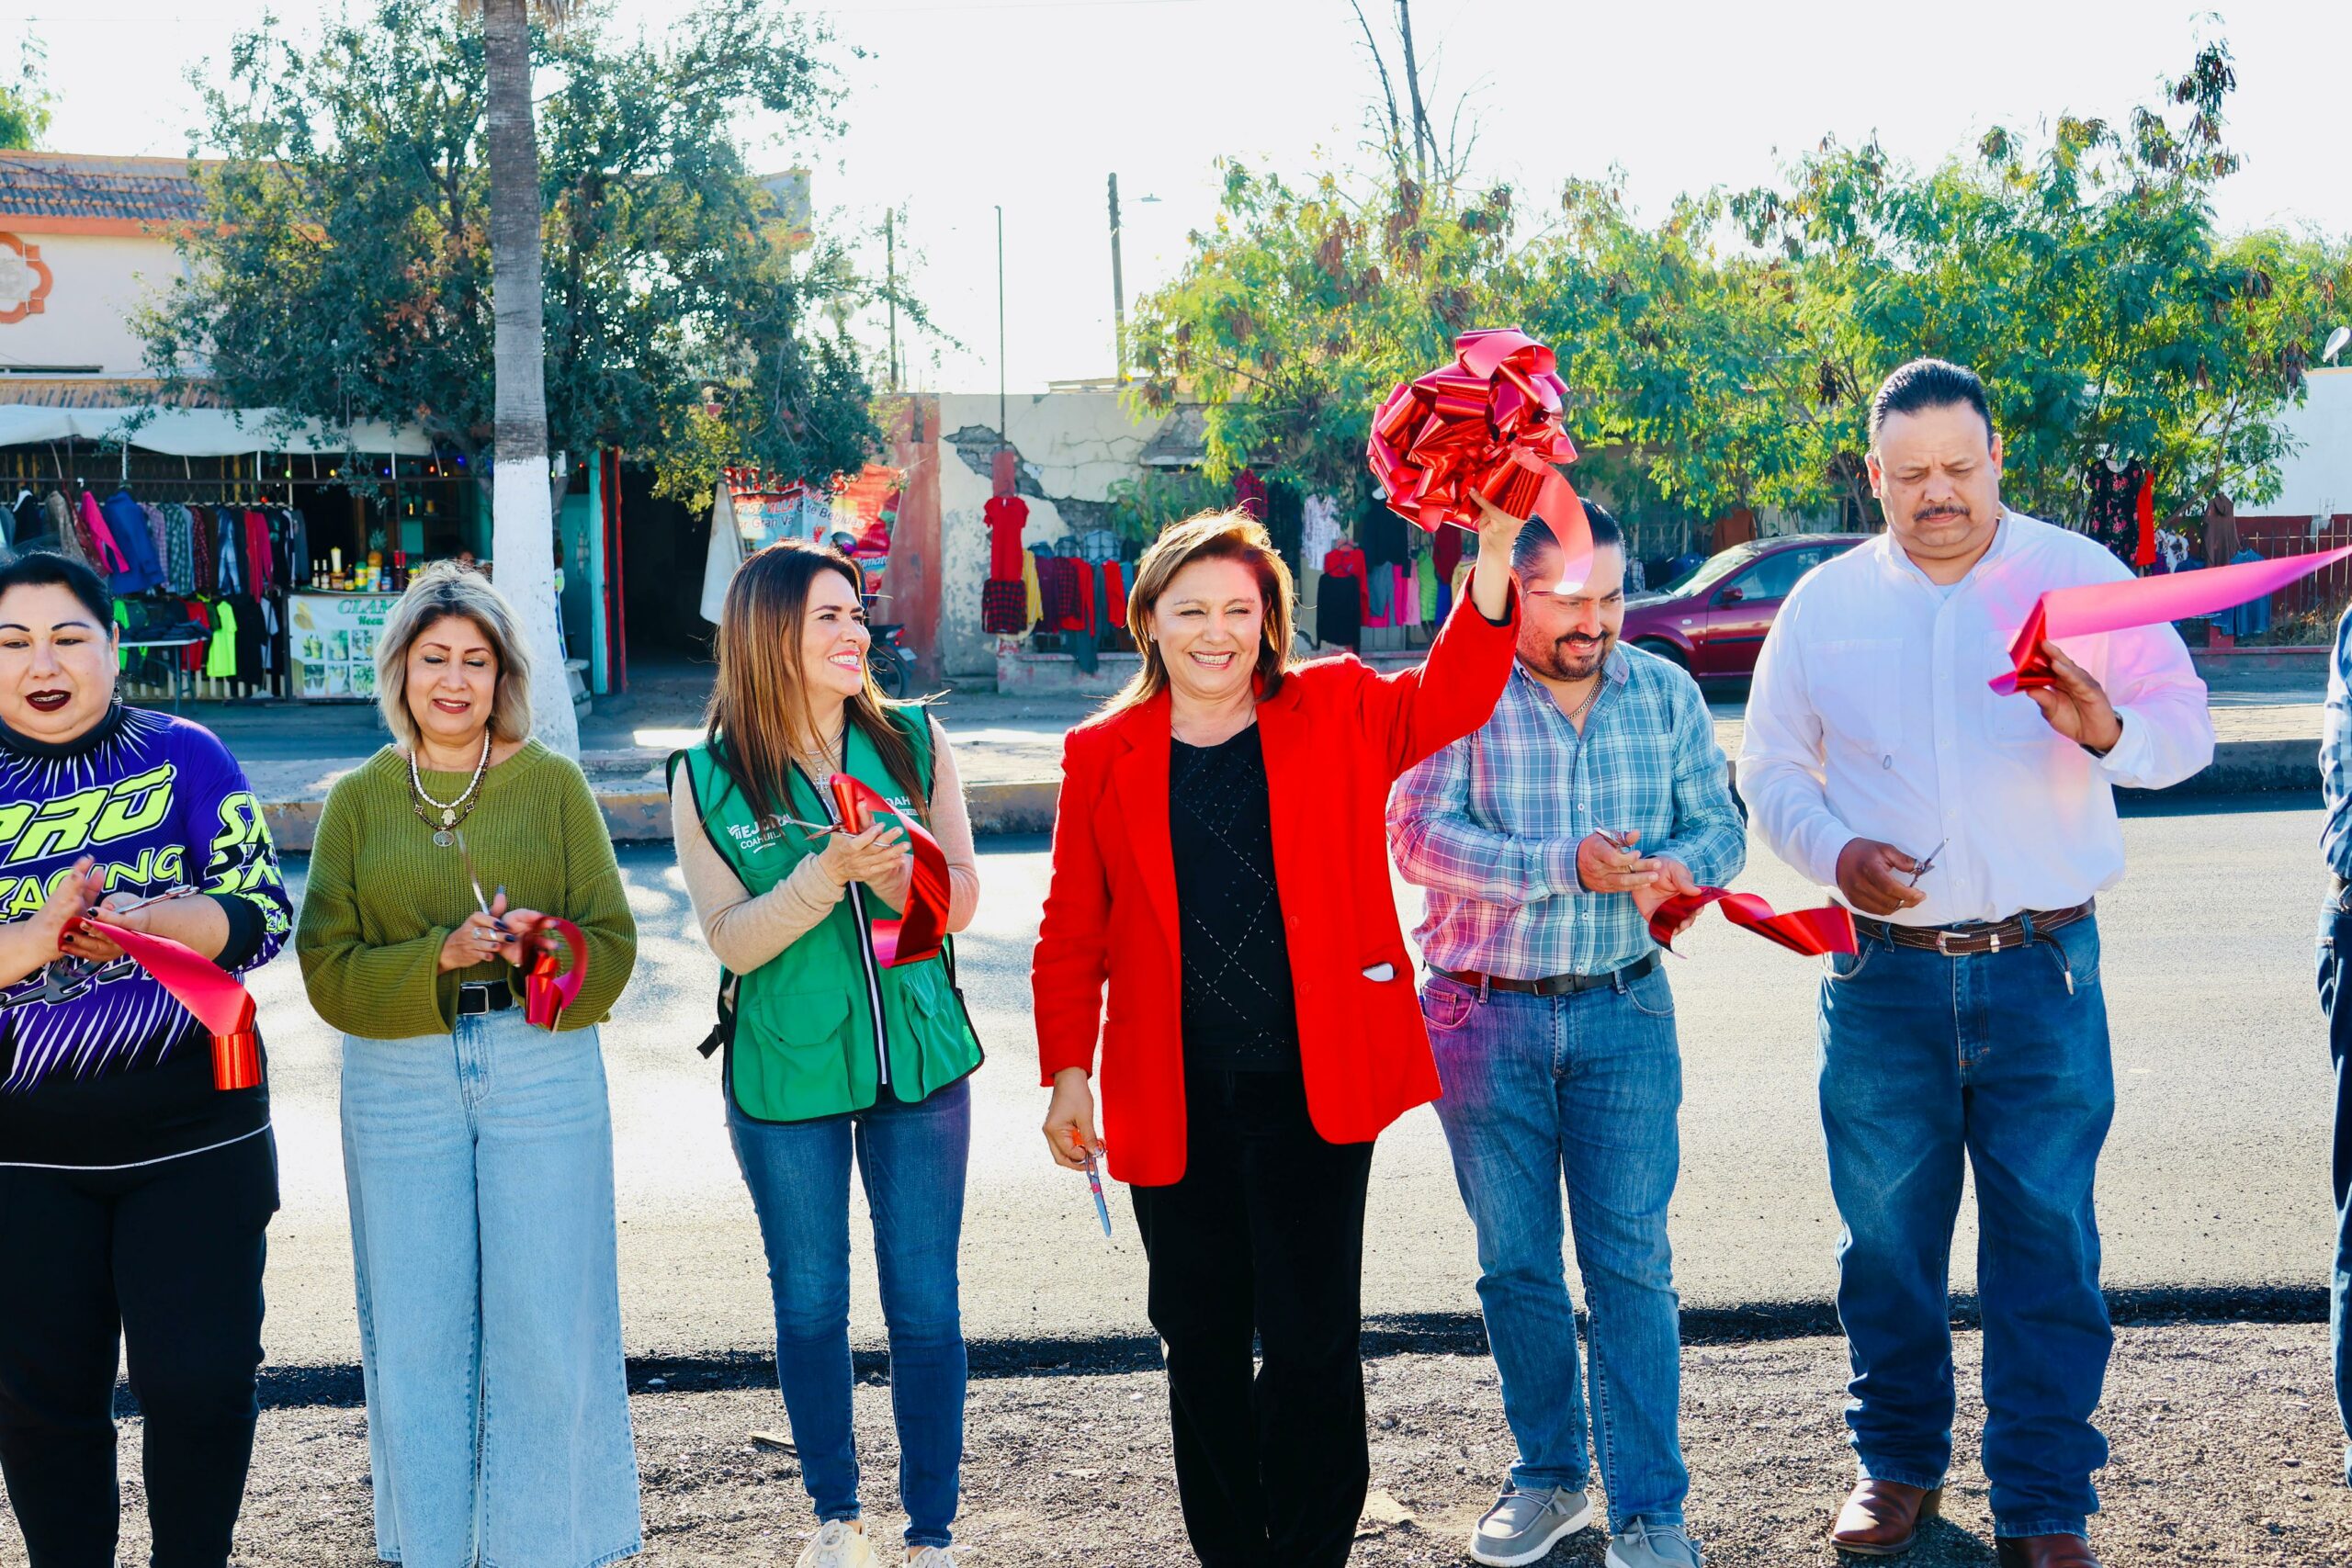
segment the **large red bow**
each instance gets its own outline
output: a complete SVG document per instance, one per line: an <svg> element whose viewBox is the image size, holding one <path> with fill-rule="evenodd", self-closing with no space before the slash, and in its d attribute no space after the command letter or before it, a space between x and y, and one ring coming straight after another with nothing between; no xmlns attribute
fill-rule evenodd
<svg viewBox="0 0 2352 1568"><path fill-rule="evenodd" d="M946 934L951 884L944 854L935 839L909 814L892 807L872 788L848 773L835 773L829 781L842 827L853 834L866 831L877 812L896 818L908 839L914 861L904 914L900 919L875 920L871 928L877 960L886 967L919 963L941 953Z"/></svg>
<svg viewBox="0 0 2352 1568"><path fill-rule="evenodd" d="M1389 508L1430 532L1449 522L1476 532L1482 517L1473 496L1481 496L1513 517L1544 516L1560 541L1565 557L1561 591L1581 584L1589 574L1590 536L1581 502L1552 465L1576 461L1576 451L1559 424L1566 391L1553 350L1514 328L1467 332L1455 341L1456 362L1396 387L1373 418L1367 457Z"/></svg>
<svg viewBox="0 0 2352 1568"><path fill-rule="evenodd" d="M584 981L589 961L583 934L576 924L561 918L548 917L524 942L529 956L525 976L526 1019L530 1024L553 1031L559 1027L562 1011L575 1001ZM555 940L559 936L570 950L570 966L560 968Z"/></svg>
<svg viewBox="0 0 2352 1568"><path fill-rule="evenodd" d="M187 946L169 938L132 930L90 915L66 922L62 937L89 932L113 942L212 1032L215 1089L229 1090L253 1089L262 1081L254 998L238 979Z"/></svg>
<svg viewBox="0 0 2352 1568"><path fill-rule="evenodd" d="M1671 952L1671 939L1684 921L1711 904L1716 905L1728 921L1802 955L1817 956L1830 953L1857 953L1857 940L1850 911L1837 904L1778 914L1762 897L1704 886L1694 895L1678 895L1663 903L1650 918L1649 930L1654 940Z"/></svg>

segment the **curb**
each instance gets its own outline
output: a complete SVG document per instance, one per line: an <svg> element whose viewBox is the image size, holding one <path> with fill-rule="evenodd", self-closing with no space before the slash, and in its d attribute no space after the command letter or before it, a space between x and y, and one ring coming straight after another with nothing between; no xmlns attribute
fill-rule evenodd
<svg viewBox="0 0 2352 1568"><path fill-rule="evenodd" d="M2217 746L2214 762L2187 782L2163 792L2121 789L2118 794L2133 800L2177 796L2218 796L2297 792L2316 795L2321 786L2316 741L2278 740L2225 741ZM976 837L1050 833L1058 800L1058 777L978 783L967 787L967 808ZM669 842L673 836L668 796L660 791L600 791L598 796L610 835L616 843ZM309 852L322 801L302 800L267 805L264 811L277 848L285 852Z"/></svg>

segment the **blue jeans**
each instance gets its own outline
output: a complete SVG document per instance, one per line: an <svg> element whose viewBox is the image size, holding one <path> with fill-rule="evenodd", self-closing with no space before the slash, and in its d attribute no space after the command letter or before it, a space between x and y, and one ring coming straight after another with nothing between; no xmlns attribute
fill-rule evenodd
<svg viewBox="0 0 2352 1568"><path fill-rule="evenodd" d="M881 1299L888 1333L893 1410L900 1453L899 1486L908 1545L948 1546L958 1498L967 1362L959 1306L958 1255L970 1137L969 1084L964 1079L912 1105L884 1096L869 1110L800 1122L770 1124L746 1118L729 1098L729 1133L756 1210L766 1254L776 1320L779 1381L807 1486L820 1520L859 1518L859 1471L852 1426L853 1371L849 1337L849 1181L853 1152L871 1210Z"/></svg>
<svg viewBox="0 0 2352 1568"><path fill-rule="evenodd" d="M2108 1461L2108 1444L2093 1423L2113 1337L2098 1280L2100 1252L2093 1201L2096 1163L2112 1117L2114 1091L2095 917L1996 953L1953 957L1865 937L1858 956L1833 955L1820 998L1820 1098L1833 1193L1843 1223L1838 1303L1852 1367L1847 1420L1863 1476L1928 1488L1942 1484L1951 1459L1955 1400L1948 1294L1950 1252L1966 1163L1974 1172L1981 1229L1977 1269L1983 1322L1984 1463L1997 1536L2083 1534L2098 1501L2090 1476Z"/></svg>
<svg viewBox="0 0 2352 1568"><path fill-rule="evenodd" d="M389 1042L345 1036L341 1077L343 1136L356 1265L379 1557L414 1568L594 1568L639 1551L639 1517L617 1297L611 1121L596 1031L555 1033L528 1025L517 1008L458 1020L455 1033Z"/></svg>
<svg viewBox="0 0 2352 1568"><path fill-rule="evenodd" d="M2336 1216L2335 1244L2331 1272L2331 1344L2336 1401L2347 1438L2352 1440L2352 1000L2346 998L2346 966L2352 962L2352 917L2332 895L2322 910L2318 946L2318 984L2321 1002L2328 1019L2330 1047L2336 1080L2331 1180ZM2346 1483L2352 1485L2352 1445L2346 1446Z"/></svg>
<svg viewBox="0 0 2352 1568"><path fill-rule="evenodd" d="M1587 1488L1590 1474L1574 1307L1564 1278L1562 1184L1588 1301L1593 1432L1613 1529L1634 1518L1680 1524L1689 1479L1679 1444L1679 1300L1672 1284L1667 1212L1678 1177L1681 1073L1670 988L1660 968L1639 979L1554 998L1478 988L1432 974L1420 998L1443 1089L1436 1107L1451 1148L1458 1184L1476 1229L1483 1312L1520 1460L1510 1478L1515 1486Z"/></svg>

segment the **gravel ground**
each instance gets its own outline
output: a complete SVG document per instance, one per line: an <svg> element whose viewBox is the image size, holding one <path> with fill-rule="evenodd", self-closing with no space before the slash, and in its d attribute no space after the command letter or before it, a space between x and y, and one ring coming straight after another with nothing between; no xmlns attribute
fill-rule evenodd
<svg viewBox="0 0 2352 1568"><path fill-rule="evenodd" d="M2142 1326L2120 1331L2102 1418L2115 1450L2093 1537L2107 1564L2319 1564L2352 1562L2352 1494L2342 1483L2323 1326L2250 1325ZM1163 1383L1158 1374L1062 1371L974 1381L960 1554L974 1565L1045 1563L1175 1568L1189 1563L1169 1467ZM1686 1349L1684 1435L1694 1482L1690 1523L1712 1568L1834 1562L1821 1535L1850 1477L1838 1411L1845 1357L1837 1339L1699 1346ZM643 1480L649 1564L774 1564L791 1561L805 1528L805 1501L791 1456L754 1446L749 1434L785 1425L773 1389L737 1386L641 1391L631 1399ZM1369 1364L1374 1492L1353 1562L1364 1568L1448 1563L1510 1458L1492 1364L1481 1357L1413 1354L1384 1357ZM372 1558L363 1412L346 1405L310 1404L266 1411L242 1532L244 1565L365 1563ZM1942 1522L1905 1562L1909 1568L1990 1562L1986 1492L1975 1461L1977 1336L1959 1337L1964 1438ZM857 1391L857 1417L876 1529L896 1531L888 1388L870 1374ZM138 1423L125 1421L126 1562L146 1559L135 1480ZM1546 1560L1553 1565L1599 1563L1604 1540L1589 1530ZM23 1545L0 1510L0 1562L22 1562Z"/></svg>

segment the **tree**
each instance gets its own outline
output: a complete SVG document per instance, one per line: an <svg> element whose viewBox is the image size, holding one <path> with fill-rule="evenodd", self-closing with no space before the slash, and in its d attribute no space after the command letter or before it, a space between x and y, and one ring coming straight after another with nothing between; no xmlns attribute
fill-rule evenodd
<svg viewBox="0 0 2352 1568"><path fill-rule="evenodd" d="M156 371L172 383L206 382L233 405L276 407L342 426L368 419L417 427L461 457L492 497L488 467L545 477L544 452L619 446L654 464L664 494L706 497L720 463L744 461L816 481L863 465L877 442L865 356L825 315L832 299L863 301L871 291L838 242L787 251L769 197L749 175L729 122L752 104L821 130L833 90L821 32L792 18L775 0L707 0L662 40L614 36L594 9L530 37L543 93L536 118L545 434L540 459L491 463L500 426L485 25L439 0L379 0L358 18L339 18L306 47L269 25L234 39L223 80L199 83L199 144L226 159L207 179L214 222L180 237L187 272L140 321ZM535 534L496 546L503 585L550 555L543 517Z"/></svg>
<svg viewBox="0 0 2352 1568"><path fill-rule="evenodd" d="M8 80L0 81L0 149L38 149L50 126L54 97L45 85L46 52L37 38L28 31L19 42L16 70Z"/></svg>
<svg viewBox="0 0 2352 1568"><path fill-rule="evenodd" d="M1746 192L1732 204L1752 240L1789 263L1804 352L1818 361L1822 400L1840 410L1839 450L1860 453L1869 392L1896 363L1928 353L1971 365L1985 376L2005 448L2005 493L2022 508L2062 520L2078 513L2086 465L2106 455L2148 461L2162 510L2193 510L2211 489L2233 484L2256 500L2276 489L2281 410L2298 396L2320 278L2291 273L2329 265L2326 252L2273 234L2224 243L2215 235L2211 194L2238 165L2222 139L2224 104L2236 83L2225 44L2209 45L2170 89L2171 107L2137 107L2121 122L2062 115L2041 146L2001 127L1985 133L1972 162L1955 158L1921 175L1869 143L1851 149L1831 141L1795 165L1787 189Z"/></svg>
<svg viewBox="0 0 2352 1568"><path fill-rule="evenodd" d="M578 752L578 731L562 661L548 540L554 533L546 404L540 170L532 95L531 0L475 0L481 13L486 64L485 112L493 313L494 448L493 455L493 556L509 570L506 591L516 604L522 636L541 672L534 706L534 728L542 741L571 755ZM544 19L560 24L571 9L564 0L535 0Z"/></svg>
<svg viewBox="0 0 2352 1568"><path fill-rule="evenodd" d="M1618 180L1572 180L1531 233L1509 188L1474 189L1446 158L1428 183L1417 176L1430 146L1417 92L1398 93L1360 6L1356 14L1378 72L1376 173L1326 172L1301 192L1276 176L1228 164L1223 207L1175 279L1137 305L1137 402L1158 410L1182 397L1206 404L1210 467L1218 473L1247 460L1321 489L1360 484L1368 415L1392 384L1442 362L1454 334L1467 327L1519 324L1559 352L1572 399L1566 423L1598 478L1623 477L1702 517L1748 505L1871 518L1863 460L1869 397L1896 364L1930 353L1974 366L1985 376L2007 452L2006 491L2018 505L2063 522L2079 516L2086 467L2105 455L2147 460L2165 511L2193 511L2216 491L2257 502L2276 493L2285 411L2352 284L2352 248L2340 239L2269 231L2226 239L2215 233L2211 192L2237 165L2222 135L2234 76L2224 45L2203 48L2159 105L2133 109L2120 122L2063 115L2039 141L1996 128L1973 152L1918 172L1867 143L1826 141L1770 188L1679 197L1654 225L1632 214Z"/></svg>
<svg viewBox="0 0 2352 1568"><path fill-rule="evenodd" d="M1349 182L1329 173L1302 195L1279 178L1227 163L1222 208L1211 231L1191 235L1192 256L1176 279L1138 302L1131 337L1138 377L1128 395L1146 411L1163 411L1182 397L1206 405L1207 466L1216 476L1251 461L1317 488L1347 491L1362 482L1369 413L1393 385L1445 361L1460 331L1505 321L1524 296L1512 276L1512 192L1503 186L1460 198L1448 187L1430 195L1411 179Z"/></svg>

